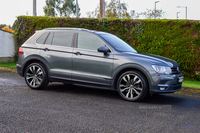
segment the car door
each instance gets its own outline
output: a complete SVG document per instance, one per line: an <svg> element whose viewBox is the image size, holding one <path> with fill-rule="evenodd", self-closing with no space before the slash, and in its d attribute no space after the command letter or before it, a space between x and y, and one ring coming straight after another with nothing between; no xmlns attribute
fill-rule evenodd
<svg viewBox="0 0 200 133"><path fill-rule="evenodd" d="M97 36L90 33L80 32L78 34L77 32L76 43L76 48L73 49L73 65L72 80L75 81L87 84L102 86L110 86L111 81L112 77L111 78L113 66L113 54L114 53L110 52L106 55L103 54L105 53L98 52L97 49L102 46L106 46L105 42L104 42Z"/></svg>
<svg viewBox="0 0 200 133"><path fill-rule="evenodd" d="M72 49L73 51L72 45L74 41L74 37L75 33L74 32L66 31L58 31L56 32L50 32L46 40L44 45L42 47L40 53L41 56L45 58L48 64L49 68L49 77L52 78L68 80L71 80L72 68Z"/></svg>

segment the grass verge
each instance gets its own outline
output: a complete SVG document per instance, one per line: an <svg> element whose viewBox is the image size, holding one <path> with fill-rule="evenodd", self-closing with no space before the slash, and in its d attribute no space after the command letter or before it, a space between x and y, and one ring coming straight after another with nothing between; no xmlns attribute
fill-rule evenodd
<svg viewBox="0 0 200 133"><path fill-rule="evenodd" d="M13 63L0 63L1 68L2 67L15 68L16 68L16 62L11 62Z"/></svg>
<svg viewBox="0 0 200 133"><path fill-rule="evenodd" d="M188 79L184 79L182 86L184 87L195 88L196 88L200 89L200 81L192 80Z"/></svg>

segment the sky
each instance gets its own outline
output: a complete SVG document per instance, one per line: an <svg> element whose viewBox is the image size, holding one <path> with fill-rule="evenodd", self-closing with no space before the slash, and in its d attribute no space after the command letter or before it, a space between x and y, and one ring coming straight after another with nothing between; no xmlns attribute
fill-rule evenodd
<svg viewBox="0 0 200 133"><path fill-rule="evenodd" d="M199 16L200 10L199 6L200 4L200 0L121 0L119 1L127 3L128 7L128 11L129 13L132 9L139 13L142 12L146 11L146 9L154 9L155 7L155 1L159 1L156 5L156 9L161 9L166 12L166 16L163 18L172 19L176 19L177 17L177 11L178 13L179 19L185 19L186 12L186 8L177 8L177 6L187 7L187 18L193 20L200 20L200 14ZM27 15L32 16L33 14L33 0L0 0L0 24L3 24L12 25L16 19L17 16L23 15ZM90 11L94 11L98 4L99 4L100 0L78 0L79 6L81 10L81 17L87 17L87 16L86 12ZM47 0L37 0L37 15L40 16L44 16L43 8L45 5L45 1ZM110 0L105 0L106 2L110 2ZM142 17L139 19L143 19Z"/></svg>

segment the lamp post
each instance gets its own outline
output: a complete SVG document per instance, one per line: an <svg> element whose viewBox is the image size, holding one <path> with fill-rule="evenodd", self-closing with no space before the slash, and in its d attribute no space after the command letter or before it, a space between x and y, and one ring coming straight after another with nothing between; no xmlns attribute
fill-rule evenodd
<svg viewBox="0 0 200 133"><path fill-rule="evenodd" d="M185 8L186 10L185 16L187 20L187 6L177 6L177 8Z"/></svg>
<svg viewBox="0 0 200 133"><path fill-rule="evenodd" d="M33 16L37 16L36 7L36 0L33 0Z"/></svg>
<svg viewBox="0 0 200 133"><path fill-rule="evenodd" d="M177 20L179 18L178 15L178 13L181 13L179 12L177 12Z"/></svg>
<svg viewBox="0 0 200 133"><path fill-rule="evenodd" d="M155 13L156 11L156 3L160 2L159 1L155 1Z"/></svg>
<svg viewBox="0 0 200 133"><path fill-rule="evenodd" d="M155 1L155 19L156 17L156 3L160 2L159 1Z"/></svg>
<svg viewBox="0 0 200 133"><path fill-rule="evenodd" d="M76 16L78 19L78 0L76 0Z"/></svg>
<svg viewBox="0 0 200 133"><path fill-rule="evenodd" d="M121 5L120 0L119 1L119 18L121 18Z"/></svg>

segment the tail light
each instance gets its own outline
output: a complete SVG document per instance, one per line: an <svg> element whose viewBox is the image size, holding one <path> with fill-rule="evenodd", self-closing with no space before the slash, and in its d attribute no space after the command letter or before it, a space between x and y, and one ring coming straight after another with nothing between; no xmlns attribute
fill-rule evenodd
<svg viewBox="0 0 200 133"><path fill-rule="evenodd" d="M23 54L24 53L22 47L20 47L18 52L19 54Z"/></svg>

